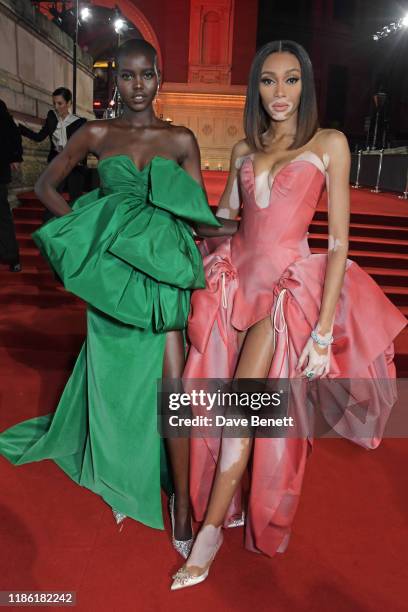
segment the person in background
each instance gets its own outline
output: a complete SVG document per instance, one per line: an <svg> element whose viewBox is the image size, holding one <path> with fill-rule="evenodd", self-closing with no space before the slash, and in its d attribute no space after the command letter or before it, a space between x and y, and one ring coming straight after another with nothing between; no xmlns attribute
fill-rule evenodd
<svg viewBox="0 0 408 612"><path fill-rule="evenodd" d="M11 170L18 170L20 164L22 160L22 150L21 137L18 129L3 100L0 100L0 132L2 140L2 145L0 148L0 260L9 264L10 271L17 272L21 271L21 267L19 255L19 249L14 226L13 219L8 200L8 185L11 181Z"/></svg>
<svg viewBox="0 0 408 612"><path fill-rule="evenodd" d="M24 136L36 142L40 142L49 137L51 145L47 161L50 162L64 149L69 139L86 121L86 119L78 116L71 112L72 97L71 91L63 86L55 90L52 95L54 110L50 110L42 127L39 132L35 132L22 124L19 124L20 133ZM82 194L84 183L84 166L86 166L86 159L80 162L58 186L58 193L68 192L71 205ZM47 209L43 218L45 222L53 216Z"/></svg>

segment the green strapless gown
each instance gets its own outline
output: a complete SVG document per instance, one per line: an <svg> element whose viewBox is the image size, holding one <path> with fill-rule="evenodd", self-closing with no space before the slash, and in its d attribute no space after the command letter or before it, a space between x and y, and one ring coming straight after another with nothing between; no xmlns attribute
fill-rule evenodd
<svg viewBox="0 0 408 612"><path fill-rule="evenodd" d="M156 381L161 378L166 331L185 329L190 305L190 290L206 286L201 257L195 244L189 222L219 226L209 208L204 191L176 162L157 156L140 172L131 158L125 155L115 155L101 161L98 167L102 187L78 199L71 213L51 221L36 232L33 238L68 290L84 299L89 305L87 313L87 337L55 413L28 420L10 428L0 435L0 453L16 465L49 458L54 460L75 482L92 490L117 510L151 527L162 528L161 487L168 488L170 482L161 438L157 432Z"/></svg>

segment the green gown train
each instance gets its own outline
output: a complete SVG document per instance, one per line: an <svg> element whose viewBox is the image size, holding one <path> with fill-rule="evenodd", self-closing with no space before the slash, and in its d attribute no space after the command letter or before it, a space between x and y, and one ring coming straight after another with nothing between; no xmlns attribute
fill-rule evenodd
<svg viewBox="0 0 408 612"><path fill-rule="evenodd" d="M8 429L0 435L0 453L16 465L51 458L77 483L92 490L117 510L151 527L162 528L161 485L168 489L170 481L162 441L157 431L156 384L161 377L166 331L185 329L190 305L190 290L205 287L205 281L201 257L194 241L190 224L195 222L215 226L219 225L208 206L204 191L175 161L156 156L140 171L128 155L116 155L103 159L98 166L101 187L76 200L71 213L51 221L34 233L33 238L68 290L87 301L87 336L55 413L27 420Z"/></svg>

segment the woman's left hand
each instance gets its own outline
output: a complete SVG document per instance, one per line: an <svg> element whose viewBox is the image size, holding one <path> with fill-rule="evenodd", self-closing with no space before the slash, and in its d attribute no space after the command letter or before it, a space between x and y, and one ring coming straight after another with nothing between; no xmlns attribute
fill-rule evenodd
<svg viewBox="0 0 408 612"><path fill-rule="evenodd" d="M300 356L297 367L298 370L304 368L300 375L305 376L311 379L327 375L330 369L330 364L331 346L325 347L318 344L310 337L307 342Z"/></svg>

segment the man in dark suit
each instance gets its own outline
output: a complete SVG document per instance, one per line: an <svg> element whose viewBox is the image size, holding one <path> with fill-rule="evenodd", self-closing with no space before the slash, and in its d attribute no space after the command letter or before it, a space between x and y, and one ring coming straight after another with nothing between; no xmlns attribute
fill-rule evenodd
<svg viewBox="0 0 408 612"><path fill-rule="evenodd" d="M19 131L10 114L4 101L0 100L0 131L2 142L0 148L0 260L9 264L11 272L17 272L21 271L19 255L19 249L16 236L13 219L8 200L8 185L11 181L11 170L17 170L22 160L22 151L21 138Z"/></svg>
<svg viewBox="0 0 408 612"><path fill-rule="evenodd" d="M72 95L69 89L62 87L55 90L52 94L54 109L48 112L47 117L40 131L36 132L19 123L20 134L36 142L40 142L49 136L50 142L50 150L48 156L48 162L52 161L65 146L69 138L86 122L85 118L78 117L70 112ZM84 185L86 160L79 163L57 188L59 192L68 192L71 204L82 194ZM52 216L47 210L44 215L44 221L48 220Z"/></svg>

